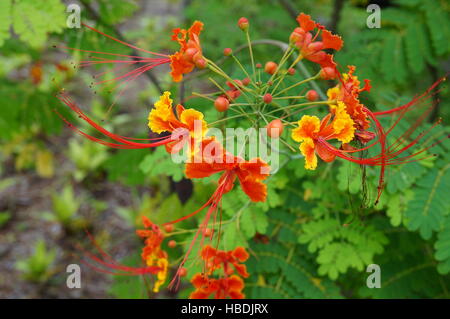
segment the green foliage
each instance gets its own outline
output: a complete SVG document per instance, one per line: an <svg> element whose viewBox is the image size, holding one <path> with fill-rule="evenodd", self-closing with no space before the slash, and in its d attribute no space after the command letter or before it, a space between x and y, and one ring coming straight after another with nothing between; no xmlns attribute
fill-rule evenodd
<svg viewBox="0 0 450 319"><path fill-rule="evenodd" d="M368 226L355 222L349 225L340 225L337 219L327 218L302 224L302 232L298 239L301 244L308 244L308 251L312 253L318 252L317 261L320 266L317 272L321 275L328 275L330 279L336 280L340 273L345 273L351 266L361 272L368 265L372 263L375 255L383 252L383 248L387 243L387 239L384 234L372 226Z"/></svg>
<svg viewBox="0 0 450 319"><path fill-rule="evenodd" d="M3 228L8 222L12 217L12 214L10 212L6 211L2 212L0 212L0 228Z"/></svg>
<svg viewBox="0 0 450 319"><path fill-rule="evenodd" d="M56 249L48 250L45 244L45 241L41 239L42 240L37 241L34 249L34 253L28 258L20 260L16 263L16 268L22 272L23 272L24 278L31 281L40 283L45 282L53 275L53 271L51 267L56 257Z"/></svg>
<svg viewBox="0 0 450 319"><path fill-rule="evenodd" d="M86 226L86 221L81 217L77 215L82 202L80 198L75 196L73 188L70 184L67 184L60 193L56 193L52 194L52 204L53 208L51 212L45 212L42 214L44 218L48 220L57 222L61 224L67 231L72 231L81 229Z"/></svg>
<svg viewBox="0 0 450 319"><path fill-rule="evenodd" d="M171 158L169 153L162 147L156 149L153 153L146 156L140 164L139 167L144 173L148 177L157 177L161 175L171 176L174 181L180 181L184 176L184 165L174 165L176 164Z"/></svg>
<svg viewBox="0 0 450 319"><path fill-rule="evenodd" d="M418 181L414 198L409 202L408 207L405 213L405 216L409 221L406 226L413 231L418 230L424 239L430 239L433 231L439 230L443 222L444 218L450 211L450 201L446 193L450 186L450 164L448 164L440 170L433 170Z"/></svg>
<svg viewBox="0 0 450 319"><path fill-rule="evenodd" d="M76 168L73 174L74 179L79 182L83 180L88 174L96 171L108 158L107 149L102 145L94 143L88 140L71 139L69 142L68 156L75 164Z"/></svg>
<svg viewBox="0 0 450 319"><path fill-rule="evenodd" d="M138 8L138 7L134 2L125 0L98 0L99 9L99 13L104 20L113 25L114 24L121 22L125 19L132 15Z"/></svg>
<svg viewBox="0 0 450 319"><path fill-rule="evenodd" d="M44 45L47 39L47 33L60 33L65 26L66 20L65 11L65 7L60 0L51 0L43 2L28 0L3 0L0 6L0 11L2 15L0 18L0 46L9 36L9 29L11 25L14 31L19 37L23 41L33 47L40 47Z"/></svg>
<svg viewBox="0 0 450 319"><path fill-rule="evenodd" d="M438 272L441 274L448 274L450 271L450 216L447 216L444 222L441 230L438 234L438 238L434 246L436 250L435 257L440 263L437 267Z"/></svg>
<svg viewBox="0 0 450 319"><path fill-rule="evenodd" d="M338 289L329 279L319 277L316 271L316 266L309 253L302 247L296 243L296 237L299 233L299 229L296 225L296 216L280 209L276 209L269 212L270 224L268 233L270 237L268 244L260 243L250 242L250 249L254 255L247 263L249 271L251 275L246 282L246 293L248 298L335 298L340 296Z"/></svg>
<svg viewBox="0 0 450 319"><path fill-rule="evenodd" d="M407 83L411 77L416 77L425 71L427 64L436 66L438 59L444 58L450 54L450 45L442 39L450 37L450 8L444 5L442 1L408 1L400 0L395 2L399 6L382 9L381 29L365 29L346 37L346 41L343 54L336 55L339 61L344 61L343 65L350 64L357 65L363 75L372 79L377 78L380 70L384 80L401 84ZM368 60L368 56L373 57Z"/></svg>

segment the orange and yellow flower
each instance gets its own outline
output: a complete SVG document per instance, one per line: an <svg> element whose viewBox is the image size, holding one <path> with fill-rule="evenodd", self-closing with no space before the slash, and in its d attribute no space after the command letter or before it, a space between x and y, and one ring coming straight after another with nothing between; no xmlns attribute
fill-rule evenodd
<svg viewBox="0 0 450 319"><path fill-rule="evenodd" d="M302 13L296 18L300 26L295 29L290 36L290 40L300 51L302 57L313 62L319 64L323 68L329 67L335 69L336 65L332 56L324 51L326 49L332 49L338 51L343 47L343 40L338 36L333 34L318 23L312 20L310 16ZM318 30L315 36L310 32L315 29ZM316 40L320 33L321 35L321 41Z"/></svg>
<svg viewBox="0 0 450 319"><path fill-rule="evenodd" d="M315 116L304 115L298 122L298 127L292 131L292 137L295 141L300 142L300 150L305 158L305 168L311 170L317 169L317 155L326 162L330 162L334 160L336 155L328 150L326 140L335 139L345 144L353 140L355 131L354 122L346 111L346 107L344 103L340 101L337 104L333 114L329 114L321 120Z"/></svg>
<svg viewBox="0 0 450 319"><path fill-rule="evenodd" d="M217 173L224 172L219 180L219 184L224 193L231 191L237 177L243 190L253 202L262 202L266 200L267 192L267 186L262 182L269 176L270 166L260 158L247 161L228 152L213 138L202 140L201 149L196 153L195 158L186 164L185 174L189 178L205 178Z"/></svg>
<svg viewBox="0 0 450 319"><path fill-rule="evenodd" d="M171 64L171 74L174 81L178 82L182 80L184 74L191 72L195 66L202 68L207 64L202 54L202 49L200 43L199 36L203 28L203 23L199 21L195 21L191 27L187 30L178 28L173 30L172 40L177 41L180 45L180 50L174 54L170 56Z"/></svg>
<svg viewBox="0 0 450 319"><path fill-rule="evenodd" d="M235 299L242 299L246 296L242 292L244 286L244 282L240 276L247 278L249 275L243 263L250 257L244 247L238 247L231 251L224 251L216 249L210 246L206 246L202 249L201 258L205 261L206 269L204 273L194 275L191 281L195 289L190 296L191 299L207 299L212 295L214 299L224 299L228 298ZM209 278L209 276L219 269L222 270L222 276L219 278ZM235 269L238 275L233 274Z"/></svg>
<svg viewBox="0 0 450 319"><path fill-rule="evenodd" d="M185 109L182 105L178 104L176 107L176 116L173 110L173 101L170 97L170 92L166 91L155 104L148 117L148 127L154 132L159 134L165 132L173 133L177 130L184 130L190 134L191 147L195 142L195 140L200 139L207 133L207 124L202 113L194 109ZM166 144L166 149L171 153L175 151L178 152L184 144L175 139L174 141ZM173 147L177 145L176 149ZM183 135L182 131L179 132Z"/></svg>
<svg viewBox="0 0 450 319"><path fill-rule="evenodd" d="M371 126L367 114L364 110L364 105L359 100L359 94L364 91L370 91L370 80L365 80L365 84L362 88L357 76L353 75L356 66L348 66L349 72L342 75L341 83L335 87L328 90L327 93L329 100L342 101L346 106L347 112L355 123L356 128L361 131L365 131ZM336 104L330 104L330 111L333 112L336 107Z"/></svg>
<svg viewBox="0 0 450 319"><path fill-rule="evenodd" d="M153 288L153 292L159 292L160 287L166 280L168 272L168 265L169 265L167 253L161 249L161 245L164 238L164 236L159 227L150 221L147 217L144 216L142 217L145 230L137 230L136 232L138 236L145 239L145 246L142 251L141 255L142 259L148 267L156 267L159 269L156 273L156 280Z"/></svg>

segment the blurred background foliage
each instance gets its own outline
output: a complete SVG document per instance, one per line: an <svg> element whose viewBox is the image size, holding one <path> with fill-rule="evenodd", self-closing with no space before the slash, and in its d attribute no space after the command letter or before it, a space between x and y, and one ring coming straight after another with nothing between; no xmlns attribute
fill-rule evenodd
<svg viewBox="0 0 450 319"><path fill-rule="evenodd" d="M70 263L79 263L81 245L94 250L83 229L88 229L103 248L125 264L138 266L141 243L134 234L135 229L141 227L140 216L147 215L156 223L174 219L201 206L215 187L210 179L193 183L183 179L183 167L172 163L164 150L110 150L74 135L54 113L54 108L70 121L76 121L54 96L62 86L69 91L89 114L117 133L128 136L147 137L147 113L162 89L172 91L177 100L204 111L209 120L218 117L210 102L190 97L192 91L202 92L210 90L202 73L188 76L182 85L172 83L166 69L155 71L139 78L119 99L106 88L89 88L95 69L79 70L76 64L87 55L58 49L54 45L132 54L130 50L92 32L66 28L68 1L2 0L0 4L0 146L0 297L102 297L135 298L148 297L145 282L140 278L109 277L83 267L82 290L69 290L65 285L65 266ZM252 298L448 298L450 286L450 142L446 140L431 150L440 155L438 159L391 168L386 178L387 186L378 206L365 207L367 190L370 203L375 197L378 170L369 168L364 170L339 160L313 171L304 171L302 159L281 155L281 169L268 180L269 195L266 203L251 205L241 191L236 189L224 197L221 248L232 249L241 244L250 250L249 271L251 275L246 281L246 295ZM107 33L153 51L173 52L176 47L169 39L172 28L200 20L205 23L202 44L206 57L224 62L224 68L231 67L222 57L222 48L229 47L238 50L244 42L243 34L237 31L236 22L242 15L250 19L253 39L287 41L299 12L304 12L341 35L345 42L343 50L335 55L343 72L349 64L356 65L358 78L371 78L373 91L364 95L364 103L374 109L383 110L406 102L427 88L450 69L450 3L445 0L407 0L373 1L381 6L381 29L369 29L366 25L368 0L304 0L79 0L83 21ZM441 117L444 124L434 130L431 138L438 139L450 133L449 87L445 82L433 100L437 105L425 127ZM168 249L174 269L185 251L199 220L185 221L176 232L177 248ZM188 280L201 265L192 262L178 292L163 291L156 298L184 298L191 290ZM373 263L380 264L382 272L382 289L366 288L366 266ZM257 62L280 59L282 51L275 45L256 45L255 50ZM250 63L245 54L237 54L246 67ZM395 129L399 134L410 125L405 123ZM231 69L232 77L241 78L240 71ZM314 74L313 66L305 64L306 71ZM108 114L107 109L114 101L116 106ZM325 92L327 83L317 83Z"/></svg>

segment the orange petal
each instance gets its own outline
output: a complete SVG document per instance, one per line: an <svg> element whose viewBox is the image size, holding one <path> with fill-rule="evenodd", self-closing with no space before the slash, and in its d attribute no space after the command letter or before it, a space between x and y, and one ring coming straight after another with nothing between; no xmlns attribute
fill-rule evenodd
<svg viewBox="0 0 450 319"><path fill-rule="evenodd" d="M233 257L237 259L237 260L241 262L245 262L249 257L249 255L245 249L246 248L242 247L238 246L240 247L235 248L232 253Z"/></svg>
<svg viewBox="0 0 450 319"><path fill-rule="evenodd" d="M297 18L297 20L301 28L307 32L312 30L316 28L316 22L313 21L310 16L303 13L301 13Z"/></svg>
<svg viewBox="0 0 450 319"><path fill-rule="evenodd" d="M309 138L313 138L315 134L319 132L320 126L320 121L318 117L314 116L304 115L298 122L299 127L292 130L292 135L291 135L294 141L300 142L304 140Z"/></svg>
<svg viewBox="0 0 450 319"><path fill-rule="evenodd" d="M270 171L270 166L264 161L259 158L250 161L239 163L239 168L247 173L252 178L258 180L262 180L266 179L269 175Z"/></svg>
<svg viewBox="0 0 450 319"><path fill-rule="evenodd" d="M316 149L317 154L323 161L327 162L331 162L335 160L336 155L328 150L327 148L320 143L317 143L316 146L315 151Z"/></svg>
<svg viewBox="0 0 450 319"><path fill-rule="evenodd" d="M267 194L267 186L263 183L260 181L250 178L243 178L238 174L241 186L243 190L253 202L263 202L266 200Z"/></svg>
<svg viewBox="0 0 450 319"><path fill-rule="evenodd" d="M333 49L337 51L338 51L342 48L343 44L343 40L337 35L333 35L330 31L326 30L323 30L322 33L322 40L325 47L326 48Z"/></svg>
<svg viewBox="0 0 450 319"><path fill-rule="evenodd" d="M315 154L315 144L313 140L309 138L304 140L300 146L300 150L301 152L305 157L305 168L309 170L315 170L317 166L317 158Z"/></svg>

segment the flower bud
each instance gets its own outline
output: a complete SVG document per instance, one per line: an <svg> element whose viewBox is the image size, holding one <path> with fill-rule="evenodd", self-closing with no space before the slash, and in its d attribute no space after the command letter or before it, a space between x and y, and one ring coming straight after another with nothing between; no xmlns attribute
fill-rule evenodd
<svg viewBox="0 0 450 319"><path fill-rule="evenodd" d="M263 98L264 102L264 103L269 104L271 103L273 98L271 94L270 93L266 93Z"/></svg>
<svg viewBox="0 0 450 319"><path fill-rule="evenodd" d="M276 71L278 66L275 62L271 61L270 61L265 64L265 69L264 69L266 73L273 75Z"/></svg>
<svg viewBox="0 0 450 319"><path fill-rule="evenodd" d="M307 100L312 102L317 101L319 97L318 93L314 90L309 90L308 92L307 90L306 96Z"/></svg>
<svg viewBox="0 0 450 319"><path fill-rule="evenodd" d="M296 71L294 68L289 68L287 71L288 74L290 75L294 75Z"/></svg>
<svg viewBox="0 0 450 319"><path fill-rule="evenodd" d="M245 86L248 86L249 85L251 81L250 78L247 77L242 80L242 84Z"/></svg>
<svg viewBox="0 0 450 319"><path fill-rule="evenodd" d="M225 48L223 52L224 56L230 56L232 53L232 49L230 48Z"/></svg>
<svg viewBox="0 0 450 319"><path fill-rule="evenodd" d="M168 233L172 232L174 230L174 226L172 224L168 224L164 226L165 231Z"/></svg>
<svg viewBox="0 0 450 319"><path fill-rule="evenodd" d="M177 244L175 240L170 240L168 243L168 247L171 248L175 248Z"/></svg>
<svg viewBox="0 0 450 319"><path fill-rule="evenodd" d="M272 121L266 126L268 136L275 139L280 137L283 131L284 127L284 126L281 120L280 119L276 119Z"/></svg>
<svg viewBox="0 0 450 319"><path fill-rule="evenodd" d="M243 17L241 17L238 21L238 25L241 30L246 31L248 30L249 26L249 22L247 18Z"/></svg>
<svg viewBox="0 0 450 319"><path fill-rule="evenodd" d="M330 80L336 78L336 71L334 68L330 67L324 67L326 68L322 68L320 72L320 78L326 80Z"/></svg>
<svg viewBox="0 0 450 319"><path fill-rule="evenodd" d="M183 56L186 60L191 61L195 60L194 59L194 56L198 53L198 49L194 48L188 48L185 52Z"/></svg>
<svg viewBox="0 0 450 319"><path fill-rule="evenodd" d="M222 112L226 111L229 107L229 102L227 98L220 96L215 100L214 105L217 111Z"/></svg>
<svg viewBox="0 0 450 319"><path fill-rule="evenodd" d="M179 270L179 276L181 277L185 277L187 274L187 269L183 267Z"/></svg>
<svg viewBox="0 0 450 319"><path fill-rule="evenodd" d="M203 230L203 235L207 237L212 235L213 231L211 230L213 229L207 228Z"/></svg>
<svg viewBox="0 0 450 319"><path fill-rule="evenodd" d="M258 63L254 66L257 66L255 67L259 69L262 68L262 64L261 63Z"/></svg>
<svg viewBox="0 0 450 319"><path fill-rule="evenodd" d="M199 58L195 60L194 61L194 62L197 68L202 69L203 69L207 67L207 63L205 59L203 58Z"/></svg>

